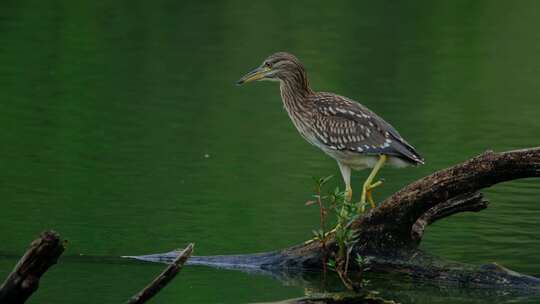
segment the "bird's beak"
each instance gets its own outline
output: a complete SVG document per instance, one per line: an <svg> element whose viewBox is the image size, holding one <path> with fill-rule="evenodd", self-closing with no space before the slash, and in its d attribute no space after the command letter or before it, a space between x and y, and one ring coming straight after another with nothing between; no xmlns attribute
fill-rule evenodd
<svg viewBox="0 0 540 304"><path fill-rule="evenodd" d="M236 84L238 85L242 85L242 84L254 81L261 79L265 77L267 72L271 69L263 65L263 67L259 67L253 70L245 75L239 80L238 80Z"/></svg>

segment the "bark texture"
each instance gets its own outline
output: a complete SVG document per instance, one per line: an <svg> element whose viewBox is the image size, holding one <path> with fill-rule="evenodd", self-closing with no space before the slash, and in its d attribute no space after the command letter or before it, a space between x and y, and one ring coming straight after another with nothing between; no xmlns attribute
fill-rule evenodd
<svg viewBox="0 0 540 304"><path fill-rule="evenodd" d="M487 203L481 203L478 198L475 203L468 199L478 191L504 181L540 176L540 148L527 149L498 153L488 151L461 164L436 172L405 187L388 198L379 207L374 209L355 223L353 227L360 231L360 239L363 244L362 252L389 255L398 255L409 252L417 248L419 243L418 235L414 230L415 225L419 220L431 218L435 220L463 211L477 210Z"/></svg>

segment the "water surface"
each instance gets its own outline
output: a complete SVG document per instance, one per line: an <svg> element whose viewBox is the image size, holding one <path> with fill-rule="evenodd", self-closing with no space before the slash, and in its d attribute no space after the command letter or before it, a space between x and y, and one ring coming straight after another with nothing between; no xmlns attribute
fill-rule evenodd
<svg viewBox="0 0 540 304"><path fill-rule="evenodd" d="M319 220L316 208L303 206L312 191L312 176L340 175L336 163L300 138L282 107L276 84L264 82L237 88L233 83L268 55L279 50L291 51L304 61L314 89L340 93L362 102L394 125L426 157L426 166L401 170L383 169L386 184L375 195L380 200L413 180L490 149L500 151L539 145L540 123L540 61L539 2L462 1L408 4L390 1L337 3L292 1L252 2L153 1L149 2L6 1L0 2L0 143L0 232L0 278L9 272L30 241L43 229L57 229L70 243L60 263L48 273L30 303L119 303L145 285L164 266L127 262L118 256L162 252L196 242L196 255L258 252L285 247L310 237ZM422 247L429 252L463 262L478 264L494 261L521 272L540 276L538 225L540 221L540 181L531 179L501 184L485 192L492 205L482 213L457 215L429 227ZM154 300L158 303L238 303L279 300L303 295L314 282L281 282L270 277L190 266ZM484 293L382 277L372 287L407 303L485 303ZM502 301L533 302L540 298L513 296L497 298ZM357 190L368 172L359 172L352 178ZM332 185L342 185L338 177Z"/></svg>

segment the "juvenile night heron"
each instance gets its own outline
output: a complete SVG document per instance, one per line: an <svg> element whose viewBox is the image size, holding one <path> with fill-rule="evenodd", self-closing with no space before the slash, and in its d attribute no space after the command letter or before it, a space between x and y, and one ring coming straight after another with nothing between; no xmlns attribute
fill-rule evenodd
<svg viewBox="0 0 540 304"><path fill-rule="evenodd" d="M374 209L375 203L372 197L372 190L382 184L382 180L372 183L377 173L385 163L398 167L423 164L423 159L410 144L408 144L392 126L366 107L348 98L331 93L323 92L316 92L311 89L304 67L294 55L283 52L278 52L270 56L257 68L247 74L238 81L238 85L258 80L279 81L282 100L285 108L294 125L302 136L310 143L318 147L328 155L337 160L345 184L348 201L352 196L352 189L350 183L351 169L358 170L369 168L373 168L371 172L363 185L360 206L363 210L367 199Z"/></svg>

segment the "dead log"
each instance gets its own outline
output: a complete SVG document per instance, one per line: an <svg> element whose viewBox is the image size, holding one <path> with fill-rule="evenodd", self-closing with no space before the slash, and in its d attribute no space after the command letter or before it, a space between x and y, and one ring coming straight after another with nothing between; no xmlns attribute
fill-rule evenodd
<svg viewBox="0 0 540 304"><path fill-rule="evenodd" d="M180 271L185 263L191 255L193 250L194 244L190 243L183 251L177 252L177 256L171 264L160 274L147 286L142 290L130 299L127 303L130 304L140 304L144 303L154 296L170 282Z"/></svg>
<svg viewBox="0 0 540 304"><path fill-rule="evenodd" d="M52 265L56 264L59 257L63 252L65 248L64 243L56 232L52 231L46 231L41 234L39 238L35 240L31 243L30 247L16 265L14 269L0 287L0 303L11 304L16 304L23 303L38 289L39 281L42 276Z"/></svg>
<svg viewBox="0 0 540 304"><path fill-rule="evenodd" d="M415 182L405 187L388 198L379 206L357 221L353 226L361 232L360 239L364 247L362 252L380 255L393 255L408 254L418 247L419 241L415 237L413 230L415 224L425 216L429 216L433 208L438 209L452 203L451 200L462 199L480 190L502 182L521 178L540 177L540 148L527 149L498 153L489 151L463 163L434 173ZM439 218L452 215L458 212L456 208L467 205L467 199L455 203L454 211L445 215L440 214ZM466 207L463 211L469 211Z"/></svg>
<svg viewBox="0 0 540 304"><path fill-rule="evenodd" d="M423 253L418 248L426 228L430 224L438 220L462 212L480 211L488 207L488 203L478 191L501 182L530 177L540 177L540 147L499 153L488 151L461 164L441 170L414 182L390 196L377 207L356 220L351 227L357 231L359 236L353 252L369 258L371 271L382 272L396 272L437 281L449 281L464 285L476 285L496 287L507 287L540 292L540 279L530 276L520 274L498 266L473 266L449 261ZM300 269L320 269L323 257L319 242L313 242L309 244L302 244L282 250L256 254L202 257L192 257L190 263L222 267L263 271L287 273L293 268L295 273ZM153 261L163 261L170 260L170 253L134 257L142 260ZM326 247L335 252L337 247L331 234L326 243Z"/></svg>

